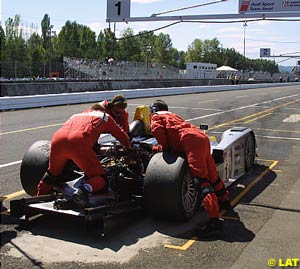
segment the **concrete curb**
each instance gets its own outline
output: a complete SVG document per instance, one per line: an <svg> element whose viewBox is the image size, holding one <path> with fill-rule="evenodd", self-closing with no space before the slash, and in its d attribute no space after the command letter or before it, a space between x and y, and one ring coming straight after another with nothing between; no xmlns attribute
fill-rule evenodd
<svg viewBox="0 0 300 269"><path fill-rule="evenodd" d="M154 97L171 95L188 94L206 92L211 92L231 90L253 89L258 88L290 86L296 85L293 83L266 83L262 84L252 84L230 85L204 86L179 87L161 88L135 89L88 92L67 93L59 94L38 95L24 96L0 97L0 111L7 110L16 109L31 108L51 106L71 104L89 103L111 98L117 94L122 94L129 99L133 98ZM300 82L296 84L300 84Z"/></svg>

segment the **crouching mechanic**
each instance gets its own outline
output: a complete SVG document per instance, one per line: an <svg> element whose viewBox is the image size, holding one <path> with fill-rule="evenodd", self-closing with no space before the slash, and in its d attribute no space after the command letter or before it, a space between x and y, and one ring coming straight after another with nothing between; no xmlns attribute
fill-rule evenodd
<svg viewBox="0 0 300 269"><path fill-rule="evenodd" d="M41 195L49 193L54 185L62 180L61 175L68 160L72 160L85 174L88 179L85 182L72 196L73 201L81 208L90 206L88 196L89 193L101 190L105 187L106 183L104 178L105 172L97 157L93 148L101 133L106 132L110 133L127 148L131 148L129 138L125 131L119 127L110 115L102 111L102 107L98 105L94 105L91 109L86 110L81 113L73 115L54 135L51 142L49 162L48 170L41 180L37 188L37 195Z"/></svg>
<svg viewBox="0 0 300 269"><path fill-rule="evenodd" d="M184 153L187 158L188 163L191 176L193 177L195 187L200 193L203 199L203 205L210 218L208 224L201 230L199 232L201 236L210 236L222 232L222 222L219 218L219 209L221 205L225 207L230 207L230 204L228 200L228 192L219 176L213 159L210 153L210 142L207 135L195 126L187 122L174 113L168 111L168 106L163 100L157 100L150 106L151 114L151 130L153 135L157 140L160 145L154 146L153 150L171 150L169 151Z"/></svg>
<svg viewBox="0 0 300 269"><path fill-rule="evenodd" d="M110 100L112 101L103 100L98 104L102 106L106 113L108 113L125 132L129 132L129 115L127 111L126 110L127 105L127 101L125 97L122 95L116 95Z"/></svg>

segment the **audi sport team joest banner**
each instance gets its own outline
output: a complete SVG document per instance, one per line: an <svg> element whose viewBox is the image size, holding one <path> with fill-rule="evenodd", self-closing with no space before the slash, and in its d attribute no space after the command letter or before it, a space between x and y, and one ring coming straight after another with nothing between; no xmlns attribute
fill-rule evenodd
<svg viewBox="0 0 300 269"><path fill-rule="evenodd" d="M277 12L299 12L300 10L300 0L239 0L239 13L258 13Z"/></svg>

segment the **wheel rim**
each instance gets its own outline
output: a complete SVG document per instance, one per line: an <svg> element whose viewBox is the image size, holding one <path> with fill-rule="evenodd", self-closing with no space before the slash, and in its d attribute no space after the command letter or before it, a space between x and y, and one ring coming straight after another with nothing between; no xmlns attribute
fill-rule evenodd
<svg viewBox="0 0 300 269"><path fill-rule="evenodd" d="M182 202L184 209L187 213L190 213L194 211L197 203L198 196L198 192L195 190L193 181L189 173L185 173L183 180L182 193Z"/></svg>
<svg viewBox="0 0 300 269"><path fill-rule="evenodd" d="M250 169L254 163L255 155L255 145L253 136L252 135L247 138L245 153L246 155L245 157L246 169Z"/></svg>

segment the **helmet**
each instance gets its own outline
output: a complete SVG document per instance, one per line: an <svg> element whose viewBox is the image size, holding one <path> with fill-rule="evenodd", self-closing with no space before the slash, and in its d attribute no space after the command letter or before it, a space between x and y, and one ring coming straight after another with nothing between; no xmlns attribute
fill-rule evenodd
<svg viewBox="0 0 300 269"><path fill-rule="evenodd" d="M160 111L168 111L168 105L162 100L156 100L150 105L150 109L152 113L154 113Z"/></svg>
<svg viewBox="0 0 300 269"><path fill-rule="evenodd" d="M126 98L122 95L116 95L116 97L115 95L109 103L108 102L108 107L110 108L114 106L118 106L124 109L127 107L127 102Z"/></svg>

